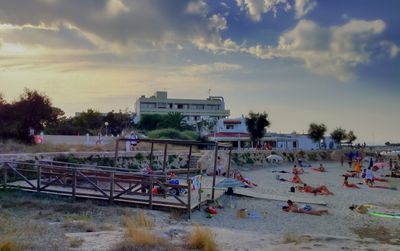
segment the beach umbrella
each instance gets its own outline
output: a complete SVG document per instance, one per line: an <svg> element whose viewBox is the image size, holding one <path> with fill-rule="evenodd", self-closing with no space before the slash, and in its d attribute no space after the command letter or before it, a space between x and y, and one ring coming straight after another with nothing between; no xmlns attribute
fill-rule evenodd
<svg viewBox="0 0 400 251"><path fill-rule="evenodd" d="M246 184L238 180L231 178L227 178L223 180L216 185L215 184L215 188L227 188L242 187L246 187Z"/></svg>
<svg viewBox="0 0 400 251"><path fill-rule="evenodd" d="M273 162L279 162L283 161L283 158L281 156L277 155L270 155L267 157L268 161Z"/></svg>

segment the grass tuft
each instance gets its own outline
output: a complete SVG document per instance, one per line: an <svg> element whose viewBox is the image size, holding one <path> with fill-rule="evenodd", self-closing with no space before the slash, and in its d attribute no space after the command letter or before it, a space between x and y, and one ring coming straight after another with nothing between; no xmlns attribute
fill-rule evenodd
<svg viewBox="0 0 400 251"><path fill-rule="evenodd" d="M74 237L70 239L70 247L73 248L77 248L81 246L83 243L84 241L85 240L79 237Z"/></svg>
<svg viewBox="0 0 400 251"><path fill-rule="evenodd" d="M12 241L8 240L3 240L5 241L0 241L0 251L14 251L19 250L19 249L16 244Z"/></svg>
<svg viewBox="0 0 400 251"><path fill-rule="evenodd" d="M293 233L287 233L283 236L282 243L284 244L295 243L296 245L301 243L302 242L301 237Z"/></svg>
<svg viewBox="0 0 400 251"><path fill-rule="evenodd" d="M127 228L133 227L140 228L146 228L151 229L155 226L154 221L146 216L143 211L140 211L140 212L131 216L125 215L123 216L122 221L123 225Z"/></svg>
<svg viewBox="0 0 400 251"><path fill-rule="evenodd" d="M217 251L218 247L215 238L215 234L209 229L204 227L198 226L197 226L188 234L187 238L187 242L188 248L193 249L205 251Z"/></svg>

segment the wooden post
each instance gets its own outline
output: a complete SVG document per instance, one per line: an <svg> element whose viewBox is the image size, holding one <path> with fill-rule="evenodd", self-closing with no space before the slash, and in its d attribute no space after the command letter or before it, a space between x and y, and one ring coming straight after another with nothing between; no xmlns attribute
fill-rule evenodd
<svg viewBox="0 0 400 251"><path fill-rule="evenodd" d="M163 164L162 169L163 167L163 173L165 174L166 165L167 161L167 151L168 145L167 142L164 146L164 151L163 160Z"/></svg>
<svg viewBox="0 0 400 251"><path fill-rule="evenodd" d="M72 200L75 201L76 199L76 195L77 179L77 172L76 167L72 169L73 173L72 182Z"/></svg>
<svg viewBox="0 0 400 251"><path fill-rule="evenodd" d="M4 189L7 188L7 182L8 176L7 178L8 174L7 172L8 166L7 167L8 163L4 163L3 166L3 178L2 183L3 181L3 187Z"/></svg>
<svg viewBox="0 0 400 251"><path fill-rule="evenodd" d="M212 190L212 194L211 198L213 202L214 201L215 195L215 189L216 175L217 158L218 156L218 144L217 142L215 146L214 161L213 173Z"/></svg>
<svg viewBox="0 0 400 251"><path fill-rule="evenodd" d="M153 186L153 178L151 175L148 180L149 180L149 208L152 209L153 207L153 192L152 194Z"/></svg>
<svg viewBox="0 0 400 251"><path fill-rule="evenodd" d="M187 207L188 211L188 219L191 219L191 195L192 181L191 179L187 179L188 189L187 187L188 191L188 203Z"/></svg>
<svg viewBox="0 0 400 251"><path fill-rule="evenodd" d="M113 203L114 195L115 178L115 174L113 171L110 175L110 192L109 203L111 204Z"/></svg>
<svg viewBox="0 0 400 251"><path fill-rule="evenodd" d="M187 167L187 179L189 179L190 164L191 157L192 153L192 145L190 145L189 150L188 160Z"/></svg>
<svg viewBox="0 0 400 251"><path fill-rule="evenodd" d="M149 164L150 162L150 167L152 170L153 156L154 144L152 141L151 145L151 149L149 159L150 157Z"/></svg>
<svg viewBox="0 0 400 251"><path fill-rule="evenodd" d="M116 167L118 154L119 150L119 143L120 139L117 139L116 141L115 150L114 161L113 166Z"/></svg>
<svg viewBox="0 0 400 251"><path fill-rule="evenodd" d="M228 164L227 177L230 178L231 161L232 153L232 147L229 151Z"/></svg>
<svg viewBox="0 0 400 251"><path fill-rule="evenodd" d="M198 190L198 195L199 201L198 201L199 203L198 208L199 212L201 209L201 201L202 187L202 178L201 176L199 191Z"/></svg>
<svg viewBox="0 0 400 251"><path fill-rule="evenodd" d="M41 166L40 164L36 166L37 170L37 188L36 186L37 193L40 193L41 181Z"/></svg>

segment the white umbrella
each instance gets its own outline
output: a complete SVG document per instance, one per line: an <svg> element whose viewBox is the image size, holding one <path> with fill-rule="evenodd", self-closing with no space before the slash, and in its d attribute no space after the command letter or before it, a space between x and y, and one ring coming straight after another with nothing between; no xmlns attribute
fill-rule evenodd
<svg viewBox="0 0 400 251"><path fill-rule="evenodd" d="M267 158L269 162L278 163L278 162L282 162L283 160L283 158L281 156L277 155L269 155Z"/></svg>

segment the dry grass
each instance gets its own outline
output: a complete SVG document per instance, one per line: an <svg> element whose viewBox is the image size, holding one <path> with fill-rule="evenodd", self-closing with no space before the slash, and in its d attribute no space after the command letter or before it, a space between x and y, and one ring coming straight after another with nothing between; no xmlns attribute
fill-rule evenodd
<svg viewBox="0 0 400 251"><path fill-rule="evenodd" d="M187 244L188 248L193 249L205 251L217 251L218 247L215 238L215 234L209 229L205 227L197 226L188 234L187 239Z"/></svg>
<svg viewBox="0 0 400 251"><path fill-rule="evenodd" d="M133 227L140 228L144 228L151 229L155 226L154 221L146 216L143 211L140 211L139 213L132 215L124 215L122 219L122 221L123 225L127 228Z"/></svg>
<svg viewBox="0 0 400 251"><path fill-rule="evenodd" d="M85 240L79 237L73 237L71 238L70 239L70 247L74 248L78 248L79 247L83 244L84 241Z"/></svg>
<svg viewBox="0 0 400 251"><path fill-rule="evenodd" d="M302 238L299 236L293 233L286 233L283 237L281 242L284 244L294 243L294 244L298 245L298 244L302 243Z"/></svg>
<svg viewBox="0 0 400 251"><path fill-rule="evenodd" d="M0 241L0 251L16 251L21 250L15 242L10 240L2 240L4 241Z"/></svg>
<svg viewBox="0 0 400 251"><path fill-rule="evenodd" d="M398 237L400 236L400 229L393 229L389 230L388 228L381 226L375 226L365 225L365 226L354 228L352 228L352 231L360 237L361 239L366 238L371 238L383 243L394 245L400 245L400 241Z"/></svg>

